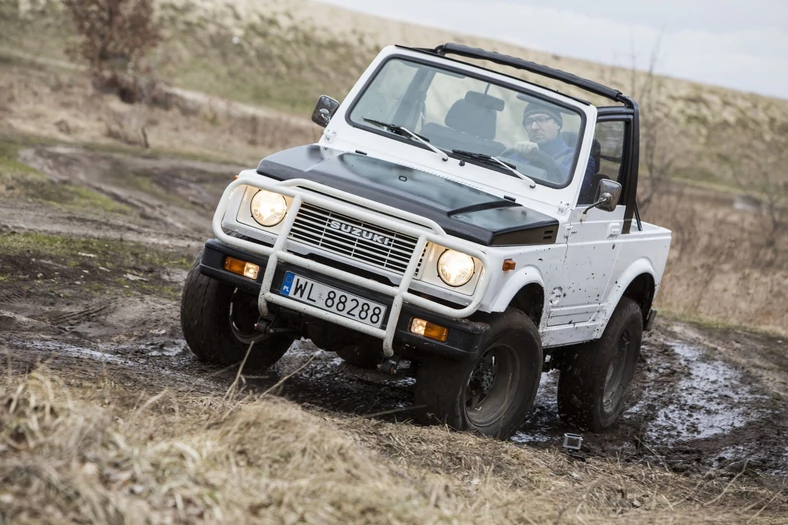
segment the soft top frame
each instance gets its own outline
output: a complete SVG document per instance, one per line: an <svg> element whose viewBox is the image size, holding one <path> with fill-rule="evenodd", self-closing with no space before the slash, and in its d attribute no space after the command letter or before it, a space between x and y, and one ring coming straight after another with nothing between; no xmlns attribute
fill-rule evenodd
<svg viewBox="0 0 788 525"><path fill-rule="evenodd" d="M623 200L626 206L622 233L626 234L630 232L632 218L636 220L639 230L643 231L636 200L639 162L639 108L635 100L619 91L599 83L550 67L507 55L454 43L446 43L433 49L425 48L405 48L422 53L439 56L454 55L473 59L484 60L537 74L544 77L557 80L618 103L624 106L607 106L598 108L600 117L616 117L630 120L629 135L630 146L625 165L626 170L623 181L624 193Z"/></svg>
<svg viewBox="0 0 788 525"><path fill-rule="evenodd" d="M632 99L619 91L604 85L567 72L515 57L455 43L446 43L433 49L423 48L410 48L417 51L444 56L451 54L468 58L484 60L537 74L551 79L558 80L591 93L622 104L628 108L635 109L637 105Z"/></svg>

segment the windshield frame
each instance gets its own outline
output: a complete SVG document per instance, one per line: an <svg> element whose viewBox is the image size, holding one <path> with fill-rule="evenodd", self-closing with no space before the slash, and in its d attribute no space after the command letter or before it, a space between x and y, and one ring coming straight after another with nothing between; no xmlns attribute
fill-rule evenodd
<svg viewBox="0 0 788 525"><path fill-rule="evenodd" d="M480 72L474 72L442 62L447 61L458 63L473 68L478 66L460 61L441 57L440 60L432 60L394 53L384 58L377 66L361 88L344 114L345 121L349 126L428 151L428 147L409 138L400 136L367 123L357 122L351 119L351 115L362 98L383 69L391 60L398 60L435 68L484 82L490 83L547 103L559 106L579 116L580 120L580 127L578 131L578 142L575 146L575 152L567 181L563 184L557 184L538 178L532 179L540 186L553 189L563 189L575 182L575 172L579 161L587 123L587 117L585 112L570 104L529 90L517 84L518 79L511 77L515 82L490 77L490 73L509 76L503 73L480 68ZM470 162L477 166L497 172L508 176L517 178L517 176L502 167L476 162L465 157L456 155L452 151L439 148L452 158L456 160ZM519 80L520 83L531 84L525 80ZM588 102L578 100L578 102L588 104Z"/></svg>

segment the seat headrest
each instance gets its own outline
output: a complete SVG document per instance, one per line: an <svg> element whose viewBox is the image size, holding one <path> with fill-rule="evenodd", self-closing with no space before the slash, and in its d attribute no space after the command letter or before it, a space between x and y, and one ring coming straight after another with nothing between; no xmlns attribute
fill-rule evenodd
<svg viewBox="0 0 788 525"><path fill-rule="evenodd" d="M446 126L455 130L477 136L478 137L490 140L494 140L496 133L497 116L495 110L471 102L466 97L456 101L450 109L446 116L445 121Z"/></svg>
<svg viewBox="0 0 788 525"><path fill-rule="evenodd" d="M561 135L565 143L571 147L575 147L577 144L580 135L576 132L570 131L562 131Z"/></svg>
<svg viewBox="0 0 788 525"><path fill-rule="evenodd" d="M465 96L465 100L471 103L481 107L499 112L503 111L505 104L505 100L484 93L472 91L468 91Z"/></svg>
<svg viewBox="0 0 788 525"><path fill-rule="evenodd" d="M590 156L595 160L595 173L599 173L601 158L601 143L595 138L592 143ZM578 144L579 139L579 135L577 132L569 131L563 131L561 135L565 143L571 147L575 148Z"/></svg>

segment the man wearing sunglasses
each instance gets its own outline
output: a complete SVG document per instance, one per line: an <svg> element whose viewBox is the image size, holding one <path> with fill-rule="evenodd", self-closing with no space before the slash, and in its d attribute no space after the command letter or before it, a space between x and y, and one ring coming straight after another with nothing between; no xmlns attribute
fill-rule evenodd
<svg viewBox="0 0 788 525"><path fill-rule="evenodd" d="M566 177L571 169L575 150L565 142L560 132L563 125L562 117L556 109L542 104L532 102L527 105L523 115L523 124L528 134L530 140L519 142L512 148L517 156L527 162L527 157L533 150L537 149L551 156ZM594 157L590 157L586 173L591 174L595 173Z"/></svg>

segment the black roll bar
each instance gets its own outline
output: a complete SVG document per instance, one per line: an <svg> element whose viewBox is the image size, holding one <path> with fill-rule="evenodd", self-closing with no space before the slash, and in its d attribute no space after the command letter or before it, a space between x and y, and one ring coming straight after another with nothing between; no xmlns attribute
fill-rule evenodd
<svg viewBox="0 0 788 525"><path fill-rule="evenodd" d="M511 56L455 43L447 43L432 49L422 49L426 51L444 56L449 54L461 56L468 58L484 60L530 72L575 86L589 92L623 104L629 108L634 109L635 105L632 100L619 91L596 82L553 68Z"/></svg>

